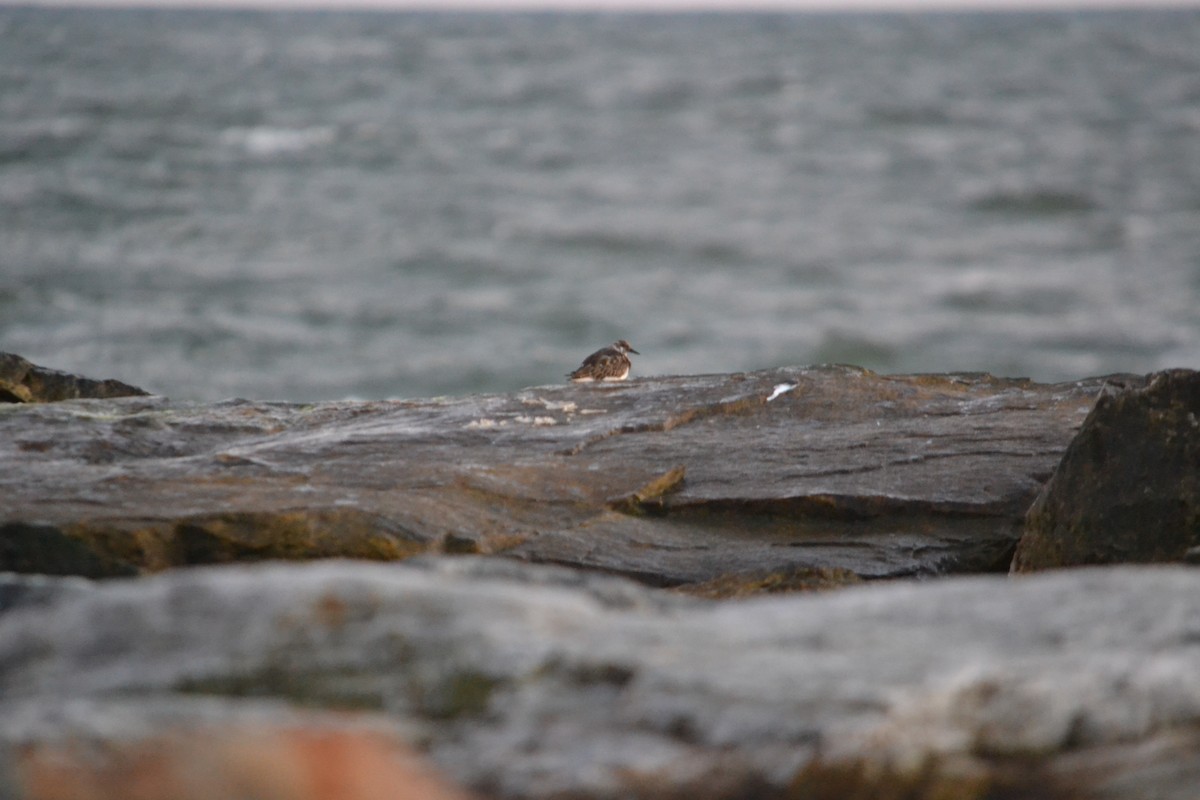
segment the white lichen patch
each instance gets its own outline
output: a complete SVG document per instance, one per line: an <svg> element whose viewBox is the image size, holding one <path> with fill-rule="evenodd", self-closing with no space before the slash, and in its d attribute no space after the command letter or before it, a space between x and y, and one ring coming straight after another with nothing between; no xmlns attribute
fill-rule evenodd
<svg viewBox="0 0 1200 800"><path fill-rule="evenodd" d="M468 429L494 429L503 427L507 425L507 420L498 420L486 418L473 420L465 426Z"/></svg>
<svg viewBox="0 0 1200 800"><path fill-rule="evenodd" d="M539 406L549 411L560 411L568 415L573 414L577 411L577 404L573 401L556 401L538 397L533 398L523 398L522 403L527 406Z"/></svg>
<svg viewBox="0 0 1200 800"><path fill-rule="evenodd" d="M507 427L510 423L535 426L551 426L559 424L558 420L550 416L539 416L517 415L510 420L485 418L474 420L466 424L465 429L484 430L493 430Z"/></svg>
<svg viewBox="0 0 1200 800"><path fill-rule="evenodd" d="M527 425L540 426L556 425L558 422L555 418L548 416L538 416L532 417L524 415L520 415L514 418L516 422Z"/></svg>

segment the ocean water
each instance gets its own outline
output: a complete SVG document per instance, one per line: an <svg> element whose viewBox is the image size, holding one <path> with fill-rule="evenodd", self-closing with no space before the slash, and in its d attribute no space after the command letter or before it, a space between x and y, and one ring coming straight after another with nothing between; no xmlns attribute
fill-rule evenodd
<svg viewBox="0 0 1200 800"><path fill-rule="evenodd" d="M886 372L976 370L1048 380L1200 364L1200 12L877 15L608 15L59 10L0 7L0 348L57 368L122 379L179 399L213 400L234 396L298 401L464 394L557 382L589 352L620 337L634 342L636 375L721 372L823 362L854 363Z"/></svg>

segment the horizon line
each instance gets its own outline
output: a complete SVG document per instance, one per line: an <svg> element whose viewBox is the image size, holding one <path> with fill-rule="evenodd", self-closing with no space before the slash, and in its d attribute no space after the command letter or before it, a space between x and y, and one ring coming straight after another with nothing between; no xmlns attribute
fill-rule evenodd
<svg viewBox="0 0 1200 800"><path fill-rule="evenodd" d="M655 14L722 13L879 13L890 12L911 14L957 12L1024 13L1181 11L1200 10L1200 0L1025 0L749 0L745 3L734 0L351 0L340 2L336 0L0 0L0 8L120 9L168 10L327 11L401 11L470 13L481 12L527 13L531 12Z"/></svg>

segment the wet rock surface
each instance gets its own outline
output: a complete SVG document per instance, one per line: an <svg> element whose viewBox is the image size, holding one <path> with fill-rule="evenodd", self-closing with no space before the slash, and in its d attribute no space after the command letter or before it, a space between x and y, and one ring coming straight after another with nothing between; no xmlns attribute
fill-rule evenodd
<svg viewBox="0 0 1200 800"><path fill-rule="evenodd" d="M1200 542L1200 372L1178 369L1151 374L1144 379L1110 385L1100 396L1055 473L1028 512L1026 528L1014 558L1013 570L1020 572L1085 564L1189 561Z"/></svg>
<svg viewBox="0 0 1200 800"><path fill-rule="evenodd" d="M1200 571L1186 567L1136 567L867 583L871 579L1006 570L1031 501L1063 460L1029 519L1052 510L1080 531L1095 523L1058 501L1074 492L1118 509L1136 498L1111 481L1144 474L1159 523L1195 519L1176 500L1195 474L1194 374L1045 385L981 375L883 376L844 366L649 379L616 385L536 387L506 396L308 405L239 401L196 406L148 396L0 406L0 571L0 654L0 799L224 797L351 800L383 797L728 800L813 798L1192 800L1200 774ZM1018 560L1065 548L1038 544L1026 534ZM1198 542L1180 536L1169 555L1191 559ZM1100 391L1105 395L1072 442Z"/></svg>
<svg viewBox="0 0 1200 800"><path fill-rule="evenodd" d="M75 579L56 597L49 593L0 615L0 786L27 786L30 759L72 743L95 764L141 765L139 743L204 742L195 763L237 767L229 750L202 731L277 731L251 752L274 754L251 779L294 782L295 744L333 729L349 742L335 752L375 762L381 738L416 744L447 776L485 796L520 798L997 798L1191 798L1200 772L1200 650L1194 646L1200 610L1200 571L1182 567L1136 567L875 584L832 592L713 603L589 573L478 557L437 557L392 564L333 562L202 568L95 584L84 592ZM299 791L258 796L309 797Z"/></svg>
<svg viewBox="0 0 1200 800"><path fill-rule="evenodd" d="M339 556L392 561L427 552L486 553L618 573L658 586L726 584L722 592L738 595L737 580L777 587L804 573L872 578L1006 570L1027 508L1053 469L1103 384L1100 378L1055 386L978 374L883 376L852 367L782 368L744 374L651 378L610 385L536 387L508 395L408 401L299 404L234 401L198 406L150 396L0 407L0 569L105 576L191 564ZM49 544L40 550L29 545L38 530Z"/></svg>
<svg viewBox="0 0 1200 800"><path fill-rule="evenodd" d="M0 352L0 403L28 403L53 402L71 399L88 398L109 398L131 396L147 396L146 391L114 379L98 380L82 377L36 365L15 354Z"/></svg>

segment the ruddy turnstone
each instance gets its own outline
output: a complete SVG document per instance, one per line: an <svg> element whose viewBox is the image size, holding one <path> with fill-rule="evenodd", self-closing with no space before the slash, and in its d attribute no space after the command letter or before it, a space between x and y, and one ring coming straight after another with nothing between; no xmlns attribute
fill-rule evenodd
<svg viewBox="0 0 1200 800"><path fill-rule="evenodd" d="M622 339L589 355L577 369L567 376L574 382L611 381L625 380L629 374L631 363L626 353L640 354L626 340Z"/></svg>

